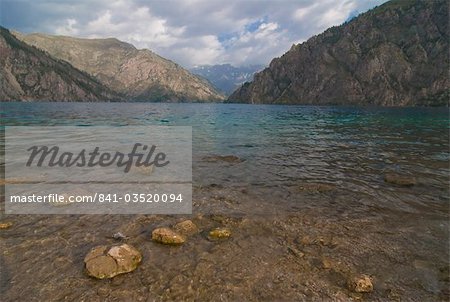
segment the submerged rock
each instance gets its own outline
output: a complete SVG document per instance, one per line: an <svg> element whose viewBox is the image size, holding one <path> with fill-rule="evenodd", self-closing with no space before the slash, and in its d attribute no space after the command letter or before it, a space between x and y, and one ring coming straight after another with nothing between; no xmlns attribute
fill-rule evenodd
<svg viewBox="0 0 450 302"><path fill-rule="evenodd" d="M401 186L405 186L407 187L416 185L416 179L414 176L406 175L402 175L394 173L386 173L384 177L385 182Z"/></svg>
<svg viewBox="0 0 450 302"><path fill-rule="evenodd" d="M294 247L290 246L288 246L288 251L295 256L299 258L302 258L306 255L301 251L299 250Z"/></svg>
<svg viewBox="0 0 450 302"><path fill-rule="evenodd" d="M347 285L349 290L353 291L357 293L368 293L373 291L373 287L372 278L366 275L358 275L360 276L353 277L349 279Z"/></svg>
<svg viewBox="0 0 450 302"><path fill-rule="evenodd" d="M116 260L119 270L124 272L128 272L133 270L137 268L137 265L141 262L142 258L141 254L134 248L127 244L125 244L118 246L114 246L110 248L107 254Z"/></svg>
<svg viewBox="0 0 450 302"><path fill-rule="evenodd" d="M97 257L86 262L86 269L89 275L96 278L100 279L111 278L119 274L117 265L116 261L112 257L103 255Z"/></svg>
<svg viewBox="0 0 450 302"><path fill-rule="evenodd" d="M108 247L110 246L99 246L94 248L86 255L84 260L87 273L91 276L99 279L112 278L117 275L130 272L136 269L142 259L141 253L133 247L127 244L121 244L123 245Z"/></svg>
<svg viewBox="0 0 450 302"><path fill-rule="evenodd" d="M219 227L221 228L216 228L210 231L208 235L208 238L211 240L223 239L228 238L230 237L232 233L230 232L232 231L227 228L225 228Z"/></svg>
<svg viewBox="0 0 450 302"><path fill-rule="evenodd" d="M322 193L332 191L336 189L336 187L332 185L328 184L320 183L303 183L305 184L301 184L298 188L299 191L310 193Z"/></svg>
<svg viewBox="0 0 450 302"><path fill-rule="evenodd" d="M152 231L152 240L153 240L160 243L170 245L178 245L183 244L186 240L184 236L171 229L166 227L161 227L163 228L158 228Z"/></svg>
<svg viewBox="0 0 450 302"><path fill-rule="evenodd" d="M331 269L333 266L333 261L332 263L331 259L327 258L323 258L322 261L322 267L325 269Z"/></svg>
<svg viewBox="0 0 450 302"><path fill-rule="evenodd" d="M13 225L12 222L2 222L4 223L0 223L0 229L7 229L11 227Z"/></svg>
<svg viewBox="0 0 450 302"><path fill-rule="evenodd" d="M302 237L299 241L302 245L309 245L314 244L315 240L308 235L306 235Z"/></svg>
<svg viewBox="0 0 450 302"><path fill-rule="evenodd" d="M449 266L448 265L441 267L439 270L439 280L446 282L449 282L450 280L450 273Z"/></svg>
<svg viewBox="0 0 450 302"><path fill-rule="evenodd" d="M128 239L128 237L120 232L116 232L118 233L114 233L111 237L112 239L119 240L124 240Z"/></svg>
<svg viewBox="0 0 450 302"><path fill-rule="evenodd" d="M153 172L153 165L147 166L134 166L134 164L130 170L131 173L145 175L147 176L152 174Z"/></svg>
<svg viewBox="0 0 450 302"><path fill-rule="evenodd" d="M244 160L234 155L210 155L212 156L207 156L202 159L209 162L210 162L225 161L223 162L232 163L239 163L244 161Z"/></svg>
<svg viewBox="0 0 450 302"><path fill-rule="evenodd" d="M196 225L190 220L186 220L176 224L173 228L175 231L184 236L190 236L196 234L198 231L198 229Z"/></svg>

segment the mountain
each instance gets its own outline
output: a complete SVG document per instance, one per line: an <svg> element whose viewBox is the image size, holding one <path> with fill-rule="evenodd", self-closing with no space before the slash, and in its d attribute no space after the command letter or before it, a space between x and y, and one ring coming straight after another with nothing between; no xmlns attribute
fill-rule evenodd
<svg viewBox="0 0 450 302"><path fill-rule="evenodd" d="M266 66L260 65L252 65L239 67L235 67L229 64L223 64L221 65L202 65L194 67L190 71L195 74L199 75L205 78L210 81L213 85L227 95L229 95L245 82L252 80L255 73L263 69Z"/></svg>
<svg viewBox="0 0 450 302"><path fill-rule="evenodd" d="M255 75L253 82L244 84L229 97L228 102L293 104L331 104L401 106L431 106L448 105L449 97L448 56L449 52L448 29L448 0L425 1L421 0L399 0L388 2L365 13L338 27L333 27L301 44L293 46L289 51L279 58L272 60L269 67Z"/></svg>
<svg viewBox="0 0 450 302"><path fill-rule="evenodd" d="M113 38L103 39L86 39L63 36L55 36L40 34L32 34L26 35L18 33L14 33L19 39L29 44L44 50L54 57L68 62L77 68L90 74L106 86L128 99L140 101L151 101L155 102L164 101L172 102L193 101L222 101L224 96L218 92L206 80L192 74L175 63L160 56L147 49L138 50L132 45Z"/></svg>
<svg viewBox="0 0 450 302"><path fill-rule="evenodd" d="M0 27L0 101L101 101L119 100L120 98L92 77L85 73L75 68L68 63L60 60L54 59L44 52L18 40L6 28Z"/></svg>

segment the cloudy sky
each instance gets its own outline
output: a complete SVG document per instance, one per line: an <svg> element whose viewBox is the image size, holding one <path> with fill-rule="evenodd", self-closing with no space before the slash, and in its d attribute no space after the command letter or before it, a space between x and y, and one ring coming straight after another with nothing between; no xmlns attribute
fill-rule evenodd
<svg viewBox="0 0 450 302"><path fill-rule="evenodd" d="M27 33L36 32L83 37L114 37L132 44L139 48L147 48L188 68L194 65L228 63L238 66L252 64L268 64L272 58L279 56L288 50L292 44L301 42L333 25L338 25L354 16L386 1L387 0L286 0L282 1L246 0L57 0L0 0L0 24L5 27Z"/></svg>

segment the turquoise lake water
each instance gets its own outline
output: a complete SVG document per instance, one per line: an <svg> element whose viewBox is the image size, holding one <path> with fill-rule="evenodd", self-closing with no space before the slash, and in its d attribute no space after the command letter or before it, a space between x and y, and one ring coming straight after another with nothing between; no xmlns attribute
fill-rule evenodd
<svg viewBox="0 0 450 302"><path fill-rule="evenodd" d="M17 301L26 296L38 301L101 301L106 300L145 301L158 296L163 301L182 300L273 301L282 296L291 301L331 301L338 295L346 301L353 297L346 289L347 273L364 273L375 277L375 292L356 299L384 301L401 299L423 301L448 300L449 176L449 115L447 108L375 108L207 104L83 103L0 103L3 126L39 126L64 125L79 126L79 135L90 135L96 125L119 127L131 125L193 126L193 215L7 215L0 211L0 223L10 222L12 227L0 230L0 290L5 301ZM93 246L118 243L111 236L117 232L125 233L127 242L142 252L144 261L135 272L100 281L85 276L83 258ZM192 219L202 230L180 247L168 247L151 241L153 228L172 226L181 219ZM415 176L416 184L409 188L385 182L385 173ZM210 229L225 226L232 230L232 237L222 242L209 241L207 235ZM324 266L322 259L332 259L332 269ZM0 206L6 199L0 196Z"/></svg>
<svg viewBox="0 0 450 302"><path fill-rule="evenodd" d="M418 179L419 185L407 192L408 196L414 195L414 202L421 206L448 206L449 146L449 117L447 108L365 108L261 105L119 103L1 103L2 120L5 125L80 125L80 131L89 131L89 126L102 125L115 126L140 125L193 126L193 182L198 185L220 184L231 187L244 185L256 188L281 188L305 182L316 182L333 184L351 192L368 194L373 196L382 195L384 200L401 208L408 207L397 191L383 182L383 174L391 171L415 175ZM244 161L238 164L205 161L205 157L213 155L236 155Z"/></svg>

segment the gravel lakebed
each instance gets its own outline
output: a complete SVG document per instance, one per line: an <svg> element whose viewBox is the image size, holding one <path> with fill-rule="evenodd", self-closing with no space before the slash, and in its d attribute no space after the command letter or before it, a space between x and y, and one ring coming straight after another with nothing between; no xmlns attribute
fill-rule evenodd
<svg viewBox="0 0 450 302"><path fill-rule="evenodd" d="M406 211L386 207L372 196L339 190L334 185L308 184L279 188L259 188L255 191L252 186L228 187L214 184L194 187L193 215L3 215L0 220L4 227L0 231L1 253L0 257L2 301L17 301L27 296L27 301L306 301L444 301L449 298L448 241L449 231L447 206L435 207L426 213L412 210ZM142 258L133 271L100 280L88 275L84 260L89 251L98 246L114 246L127 244L138 251ZM187 235L183 243L174 245L161 244L152 239L152 232L158 228L170 228L189 219L197 230ZM211 238L211 230L228 230L223 238Z"/></svg>

